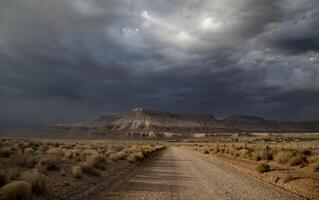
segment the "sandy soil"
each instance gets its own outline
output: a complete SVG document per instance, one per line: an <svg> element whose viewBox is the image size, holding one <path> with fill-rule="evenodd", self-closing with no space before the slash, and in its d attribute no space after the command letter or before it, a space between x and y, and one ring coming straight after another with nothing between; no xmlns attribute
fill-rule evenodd
<svg viewBox="0 0 319 200"><path fill-rule="evenodd" d="M222 166L216 162L208 160L201 156L196 155L181 149L172 147L160 152L152 161L147 163L133 174L125 179L115 188L109 188L91 199L104 200L128 199L132 200L143 199L150 199L154 200L158 199L203 200L226 200L231 199L256 200L254 199L263 200L292 200L303 199L293 194L285 191L240 172L234 169Z"/></svg>

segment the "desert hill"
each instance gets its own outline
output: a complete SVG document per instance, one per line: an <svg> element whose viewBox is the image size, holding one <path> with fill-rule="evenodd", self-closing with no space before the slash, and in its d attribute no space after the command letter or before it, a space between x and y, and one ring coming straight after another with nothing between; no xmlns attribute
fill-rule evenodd
<svg viewBox="0 0 319 200"><path fill-rule="evenodd" d="M115 136L132 136L155 137L162 137L174 135L181 136L188 136L197 133L213 134L222 133L240 133L263 132L319 132L319 122L317 121L291 122L267 120L261 117L249 116L230 116L224 119L218 120L213 115L201 114L175 114L166 112L147 110L140 108L135 108L130 112L125 114L119 115L104 116L92 121L74 124L58 124L48 127L52 130L74 134L84 135Z"/></svg>

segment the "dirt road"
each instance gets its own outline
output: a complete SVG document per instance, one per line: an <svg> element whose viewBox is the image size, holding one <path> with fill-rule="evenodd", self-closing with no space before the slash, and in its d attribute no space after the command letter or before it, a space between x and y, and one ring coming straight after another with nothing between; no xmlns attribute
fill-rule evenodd
<svg viewBox="0 0 319 200"><path fill-rule="evenodd" d="M161 152L151 161L142 168L136 171L132 177L122 183L114 190L110 192L105 192L99 195L97 199L102 200L116 200L120 199L131 200L147 199L154 200L166 200L170 199L179 200L227 200L231 199L254 200L293 200L302 199L292 194L265 183L259 180L240 173L230 168L225 168L206 159L179 148L169 148Z"/></svg>

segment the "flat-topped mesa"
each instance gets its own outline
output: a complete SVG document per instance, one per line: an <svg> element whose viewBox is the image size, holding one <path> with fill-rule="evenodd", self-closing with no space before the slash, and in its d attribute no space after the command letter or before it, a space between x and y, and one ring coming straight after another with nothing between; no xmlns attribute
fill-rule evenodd
<svg viewBox="0 0 319 200"><path fill-rule="evenodd" d="M230 116L224 119L216 119L213 115L205 114L181 114L159 111L148 110L141 107L136 107L126 114L108 115L93 121L74 124L62 124L50 126L51 128L60 132L64 130L74 133L82 132L103 135L111 135L116 136L123 135L127 136L156 135L170 134L172 133L183 136L199 133L216 134L214 133L263 132L315 132L319 131L319 122L293 122L275 121L264 119L260 117L239 115L235 116Z"/></svg>
<svg viewBox="0 0 319 200"><path fill-rule="evenodd" d="M137 108L133 108L132 111L133 112L143 112L144 110L144 109L140 107L135 107Z"/></svg>

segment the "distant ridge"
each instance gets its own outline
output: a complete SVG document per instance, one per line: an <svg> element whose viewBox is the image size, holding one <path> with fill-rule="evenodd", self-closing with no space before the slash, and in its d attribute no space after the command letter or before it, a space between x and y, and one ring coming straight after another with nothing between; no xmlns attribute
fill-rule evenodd
<svg viewBox="0 0 319 200"><path fill-rule="evenodd" d="M200 133L203 133L207 135L212 134L232 133L275 132L319 132L319 121L314 121L292 122L267 120L263 118L254 116L238 115L230 116L224 119L218 120L213 115L203 114L175 114L168 112L150 110L146 110L142 108L135 108L127 114L103 116L93 121L74 124L58 124L48 127L52 130L59 132L70 134L105 136L152 137L160 137L175 136L182 137L189 136Z"/></svg>

